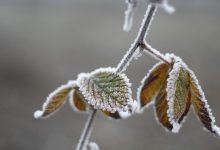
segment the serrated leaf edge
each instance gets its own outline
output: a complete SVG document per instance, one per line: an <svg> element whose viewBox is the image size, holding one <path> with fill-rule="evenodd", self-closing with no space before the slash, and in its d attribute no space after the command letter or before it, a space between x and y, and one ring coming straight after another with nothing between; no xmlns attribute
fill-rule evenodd
<svg viewBox="0 0 220 150"><path fill-rule="evenodd" d="M126 83L128 92L125 96L127 97L127 104L129 105L122 110L118 108L113 108L110 110L111 109L107 110L110 111L113 113L117 111L124 111L128 110L130 105L132 105L133 101L132 98L131 83L129 81L128 77L123 73L118 73L116 72L116 68L109 67L107 68L101 68L97 69L94 71L90 73L82 73L78 75L77 81L79 85L79 89L82 93L83 95L86 99L88 103L94 106L96 102L96 99L88 92L82 89L84 88L86 84L84 82L99 73L103 72L107 72L111 73L116 74L121 77L124 81ZM105 107L103 106L102 108L102 105L99 109L101 109L105 111ZM93 108L98 109L98 108L96 106Z"/></svg>

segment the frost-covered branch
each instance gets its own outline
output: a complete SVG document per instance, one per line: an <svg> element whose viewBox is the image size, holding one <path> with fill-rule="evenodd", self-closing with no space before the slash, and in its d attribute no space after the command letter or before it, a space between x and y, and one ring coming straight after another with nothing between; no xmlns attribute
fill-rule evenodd
<svg viewBox="0 0 220 150"><path fill-rule="evenodd" d="M150 45L145 42L142 46L143 49L153 57L156 59L159 59L157 60L162 61L169 65L171 64L171 61L166 58L168 57L166 57L157 50L152 47L150 46L152 45Z"/></svg>
<svg viewBox="0 0 220 150"><path fill-rule="evenodd" d="M137 36L133 44L131 44L131 46L128 51L125 55L122 60L119 64L117 68L117 72L121 72L125 71L130 62L134 58L138 55L139 56L143 49L146 49L152 55L158 59L163 61L168 64L169 64L169 60L168 62L163 55L154 49L153 49L148 45L144 44L146 43L145 40L147 36L148 32L149 29L154 16L158 6L163 6L163 3L166 3L162 0L151 0L149 4L143 20L139 31Z"/></svg>
<svg viewBox="0 0 220 150"><path fill-rule="evenodd" d="M134 15L137 5L137 0L126 0L127 6L127 10L125 12L125 17L124 21L123 30L128 32L129 31L130 31L133 25L133 19Z"/></svg>
<svg viewBox="0 0 220 150"><path fill-rule="evenodd" d="M88 147L89 140L93 126L95 117L95 115L97 111L96 109L93 109L89 116L83 131L81 135L81 137L78 143L76 150L87 150L87 145Z"/></svg>

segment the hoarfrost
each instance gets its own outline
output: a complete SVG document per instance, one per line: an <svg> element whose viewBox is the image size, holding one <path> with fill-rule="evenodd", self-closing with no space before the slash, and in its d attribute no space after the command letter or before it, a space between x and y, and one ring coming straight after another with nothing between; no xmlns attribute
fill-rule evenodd
<svg viewBox="0 0 220 150"><path fill-rule="evenodd" d="M158 4L159 6L160 7L164 9L167 13L171 14L175 12L175 8L167 2L169 1L167 0L147 0L151 3Z"/></svg>
<svg viewBox="0 0 220 150"><path fill-rule="evenodd" d="M94 105L92 106L96 109L101 109L105 111L106 110L113 113L117 111L126 111L129 109L128 107L133 101L131 97L131 85L126 75L122 73L117 73L115 68L109 68L111 67L107 68L101 68L96 70L91 73L81 73L78 77L77 81L79 82L79 89L89 104ZM105 94L101 88L94 83L92 83L91 79L94 80L94 79L98 81L98 82L103 79L100 78L95 76L100 73L105 73L112 74L119 77L121 81L118 82L122 82L125 84L125 88L123 91L127 93L119 93L122 91L115 91L116 96L119 96L123 101L118 102L114 100L112 100L112 98ZM105 82L104 82L101 84L109 84ZM113 85L112 90L115 88ZM108 78L111 77L110 75ZM124 94L122 95L119 94Z"/></svg>
<svg viewBox="0 0 220 150"><path fill-rule="evenodd" d="M125 16L123 28L124 31L129 32L131 29L133 25L133 19L135 12L135 10L137 6L137 0L126 0L127 6L127 10L125 12Z"/></svg>
<svg viewBox="0 0 220 150"><path fill-rule="evenodd" d="M90 142L89 145L90 150L99 150L99 146L94 142Z"/></svg>
<svg viewBox="0 0 220 150"><path fill-rule="evenodd" d="M213 130L218 137L219 139L220 137L220 129L219 127L215 125L215 118L212 113L212 110L211 110L207 100L203 91L201 87L197 78L194 73L191 69L187 68L190 73L191 77L192 78L194 83L196 84L198 89L201 96L201 101L204 102L205 106L204 106L206 109L208 113L209 117L211 120L211 126L212 132Z"/></svg>
<svg viewBox="0 0 220 150"><path fill-rule="evenodd" d="M172 132L177 134L181 126L182 122L181 123L181 124L175 121L174 116L174 97L176 89L175 88L175 83L178 77L179 70L181 66L185 66L181 58L178 57L173 54L166 54L166 57L170 57L170 59L174 59L174 63L175 62L172 69L169 74L169 78L167 80L167 87L166 92L167 90L167 95L168 107L167 114L169 118L169 120L173 127Z"/></svg>
<svg viewBox="0 0 220 150"><path fill-rule="evenodd" d="M42 108L42 110L38 110L34 112L34 118L38 119L41 118L47 118L58 111L62 106L61 106L54 111L49 114L45 117L43 117L44 114L46 110L46 108L51 101L52 101L54 96L59 92L65 89L69 88L73 88L77 86L77 82L75 81L71 81L73 80L69 81L68 82L68 83L64 85L61 86L54 91L55 92L50 93L43 105ZM66 102L64 101L62 105Z"/></svg>

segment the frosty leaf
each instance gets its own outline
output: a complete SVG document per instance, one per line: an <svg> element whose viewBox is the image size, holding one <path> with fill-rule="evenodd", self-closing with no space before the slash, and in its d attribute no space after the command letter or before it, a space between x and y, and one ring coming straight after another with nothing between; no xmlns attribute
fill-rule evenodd
<svg viewBox="0 0 220 150"><path fill-rule="evenodd" d="M68 84L64 85L63 85L57 89L52 93L48 96L46 102L43 104L42 109L43 110L39 110L34 113L34 117L37 119L38 118L44 118L48 117L57 111L64 103L67 97L70 92L74 87L75 86L75 82L69 82Z"/></svg>
<svg viewBox="0 0 220 150"><path fill-rule="evenodd" d="M88 105L85 101L84 97L83 96L80 92L78 87L76 88L72 91L71 90L70 98L69 100L71 105L74 110L84 112L82 111L87 111L89 106Z"/></svg>
<svg viewBox="0 0 220 150"><path fill-rule="evenodd" d="M165 84L163 84L163 86L158 94L155 99L155 110L157 117L157 119L161 124L163 126L167 129L171 131L173 127L172 125L169 121L169 119L167 113L168 108L167 99L166 85L167 85L165 80Z"/></svg>
<svg viewBox="0 0 220 150"><path fill-rule="evenodd" d="M174 63L172 70L169 74L169 76L167 86L167 93L168 107L169 107L168 111L168 115L171 123L174 127L175 129L174 128L173 132L178 132L180 125L179 127L179 122L181 122L185 114L187 114L190 104L189 105L190 91L190 76L188 71L184 66L183 62L181 61Z"/></svg>
<svg viewBox="0 0 220 150"><path fill-rule="evenodd" d="M191 72L191 79L190 86L192 98L191 96L191 102L193 105L195 112L197 115L199 119L204 125L206 129L215 135L219 137L220 137L220 129L219 127L215 125L215 119L213 115L203 92L196 77L192 71Z"/></svg>
<svg viewBox="0 0 220 150"><path fill-rule="evenodd" d="M140 101L141 108L150 103L156 95L159 90L160 90L161 86L161 84L165 81L169 70L169 66L167 64L163 63L158 63L151 69L146 77L142 80L142 84L138 90L138 98Z"/></svg>
<svg viewBox="0 0 220 150"><path fill-rule="evenodd" d="M125 111L127 110L130 103L132 102L131 95L130 82L129 84L128 79L125 75L126 74L116 73L115 69L109 68L105 68L103 69L99 69L95 71L90 74L83 74L79 75L78 80L80 86L79 90L83 93L82 94L90 105L91 105L96 109L106 110L113 113L117 111Z"/></svg>

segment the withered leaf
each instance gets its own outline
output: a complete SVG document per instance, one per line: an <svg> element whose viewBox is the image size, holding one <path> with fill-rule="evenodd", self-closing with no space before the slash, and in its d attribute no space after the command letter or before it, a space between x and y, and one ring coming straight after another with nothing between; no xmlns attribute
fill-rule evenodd
<svg viewBox="0 0 220 150"><path fill-rule="evenodd" d="M142 80L142 84L140 88L139 89L138 99L140 99L140 102L141 108L150 103L156 95L157 93L160 89L162 84L166 79L169 69L169 65L168 65L164 63L158 63L160 64L156 64L151 70L146 77Z"/></svg>
<svg viewBox="0 0 220 150"><path fill-rule="evenodd" d="M202 122L206 129L215 135L219 137L220 137L220 129L219 127L215 125L215 120L214 116L213 116L210 108L203 92L198 82L198 81L193 73L191 75L190 87L191 91L191 102L193 105L194 111L198 117L201 122Z"/></svg>
<svg viewBox="0 0 220 150"><path fill-rule="evenodd" d="M79 88L77 87L71 92L70 97L70 103L74 110L78 111L83 112L87 111L89 107L86 101L85 100L85 99L79 90Z"/></svg>
<svg viewBox="0 0 220 150"><path fill-rule="evenodd" d="M171 131L173 128L172 124L169 121L169 119L167 113L168 108L167 99L167 93L166 88L167 82L165 82L162 87L155 99L155 109L158 120L161 124L163 126L167 129Z"/></svg>
<svg viewBox="0 0 220 150"><path fill-rule="evenodd" d="M48 117L57 111L64 103L65 102L68 95L73 88L73 87L67 84L68 85L64 85L60 87L48 96L46 102L43 104L42 109L43 110L39 110L34 113L34 117L37 118L46 118Z"/></svg>

